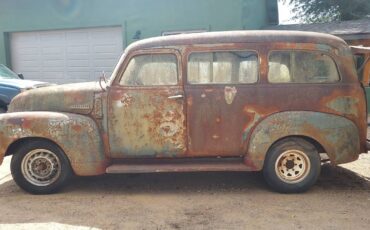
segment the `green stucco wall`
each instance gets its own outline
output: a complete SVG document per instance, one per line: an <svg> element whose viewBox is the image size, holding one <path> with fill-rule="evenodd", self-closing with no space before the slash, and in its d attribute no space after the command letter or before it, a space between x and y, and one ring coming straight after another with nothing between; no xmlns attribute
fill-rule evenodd
<svg viewBox="0 0 370 230"><path fill-rule="evenodd" d="M64 29L69 29L108 26L123 26L124 46L132 42L134 34L140 29L142 38L160 36L163 31L182 30L203 30L214 31L248 29L259 29L267 25L271 19L277 17L277 12L271 12L271 8L276 5L277 0L0 0L0 62L9 64L9 57L7 35L13 32Z"/></svg>

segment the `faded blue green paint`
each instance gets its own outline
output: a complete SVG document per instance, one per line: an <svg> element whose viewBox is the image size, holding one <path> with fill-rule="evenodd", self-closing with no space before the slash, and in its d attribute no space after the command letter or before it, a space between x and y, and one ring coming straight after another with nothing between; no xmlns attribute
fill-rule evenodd
<svg viewBox="0 0 370 230"><path fill-rule="evenodd" d="M270 116L261 122L252 133L246 158L257 170L262 170L265 157L272 144L279 140L289 136L303 136L311 138L321 144L329 156L333 164L337 164L346 163L357 159L360 152L360 147L359 130L353 122L343 117L316 112L284 112L275 114Z"/></svg>
<svg viewBox="0 0 370 230"><path fill-rule="evenodd" d="M66 0L0 0L0 62L5 63L6 59L4 33L24 31L52 30L112 26L122 26L124 32L123 36L126 40L124 46L134 41L133 37L137 31L141 31L141 38L159 36L165 31L194 30L209 30L216 31L250 29L259 29L276 20L277 16L277 0L181 0Z"/></svg>
<svg viewBox="0 0 370 230"><path fill-rule="evenodd" d="M76 175L85 176L102 174L105 173L106 159L104 152L102 140L96 123L90 118L86 116L66 113L46 112L21 112L17 113L5 114L0 115L0 138L2 142L0 148L0 153L5 155L8 146L17 141L26 138L44 138L52 141L62 148L69 159L72 167ZM71 140L79 140L78 142ZM0 155L0 159L4 156Z"/></svg>
<svg viewBox="0 0 370 230"><path fill-rule="evenodd" d="M347 96L349 97L337 97L331 101L327 103L328 108L332 109L333 110L337 113L339 113L345 115L352 115L357 117L359 112L358 110L359 106L358 107L359 99L357 98L351 97Z"/></svg>
<svg viewBox="0 0 370 230"><path fill-rule="evenodd" d="M317 44L317 49L323 51L330 52L332 49L333 48L325 44Z"/></svg>
<svg viewBox="0 0 370 230"><path fill-rule="evenodd" d="M49 111L64 112L84 114L86 115L92 112L94 105L94 93L101 93L102 89L97 82L90 82L86 83L82 83L59 85L47 87L43 87L27 91L17 95L9 106L8 112L35 111Z"/></svg>

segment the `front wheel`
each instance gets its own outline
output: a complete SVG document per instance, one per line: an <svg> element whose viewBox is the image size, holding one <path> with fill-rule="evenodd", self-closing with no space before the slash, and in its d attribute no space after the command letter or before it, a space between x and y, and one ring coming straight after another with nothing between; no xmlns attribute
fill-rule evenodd
<svg viewBox="0 0 370 230"><path fill-rule="evenodd" d="M68 159L60 148L55 144L45 141L31 141L26 143L17 150L14 154L11 161L11 172L15 182L23 189L28 192L34 194L48 194L56 192L64 186L72 176L72 170Z"/></svg>
<svg viewBox="0 0 370 230"><path fill-rule="evenodd" d="M288 138L274 144L268 153L266 157L263 171L266 182L276 191L284 193L297 193L306 191L315 184L319 176L321 167L320 158L318 151L311 143L301 138Z"/></svg>

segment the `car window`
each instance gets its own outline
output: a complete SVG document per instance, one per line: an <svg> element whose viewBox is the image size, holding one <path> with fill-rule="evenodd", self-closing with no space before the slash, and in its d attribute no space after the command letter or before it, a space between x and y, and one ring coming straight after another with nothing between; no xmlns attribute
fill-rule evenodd
<svg viewBox="0 0 370 230"><path fill-rule="evenodd" d="M269 82L274 83L327 83L336 82L340 79L336 65L333 59L329 56L325 54L318 52L296 51L272 51L269 57L269 69L268 78Z"/></svg>
<svg viewBox="0 0 370 230"><path fill-rule="evenodd" d="M189 56L188 65L188 82L191 84L238 84L240 83L245 84L256 83L258 80L258 57L256 53L248 51L240 52L229 51L227 52L194 53Z"/></svg>
<svg viewBox="0 0 370 230"><path fill-rule="evenodd" d="M0 65L0 78L7 79L20 79L16 73L15 73L5 66L1 64Z"/></svg>
<svg viewBox="0 0 370 230"><path fill-rule="evenodd" d="M120 81L120 85L129 86L149 86L172 85L176 85L178 82L178 66L177 57L172 54L152 54L148 55L142 55L133 57L130 61Z"/></svg>

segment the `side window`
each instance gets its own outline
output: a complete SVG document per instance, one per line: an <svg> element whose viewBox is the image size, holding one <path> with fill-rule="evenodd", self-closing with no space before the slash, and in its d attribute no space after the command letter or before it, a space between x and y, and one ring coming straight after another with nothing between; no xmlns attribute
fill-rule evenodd
<svg viewBox="0 0 370 230"><path fill-rule="evenodd" d="M296 51L272 51L269 57L269 69L268 78L269 82L274 83L330 83L339 81L339 76L337 68L335 63L333 59L329 56L325 54L318 52Z"/></svg>
<svg viewBox="0 0 370 230"><path fill-rule="evenodd" d="M178 66L177 57L172 54L153 54L149 55L141 55L133 57L130 61L120 81L120 85L129 86L151 86L172 85L176 85L178 82Z"/></svg>
<svg viewBox="0 0 370 230"><path fill-rule="evenodd" d="M254 52L244 51L246 52L229 51L231 52L192 53L188 61L188 83L193 84L247 84L256 83L258 80L258 55Z"/></svg>

